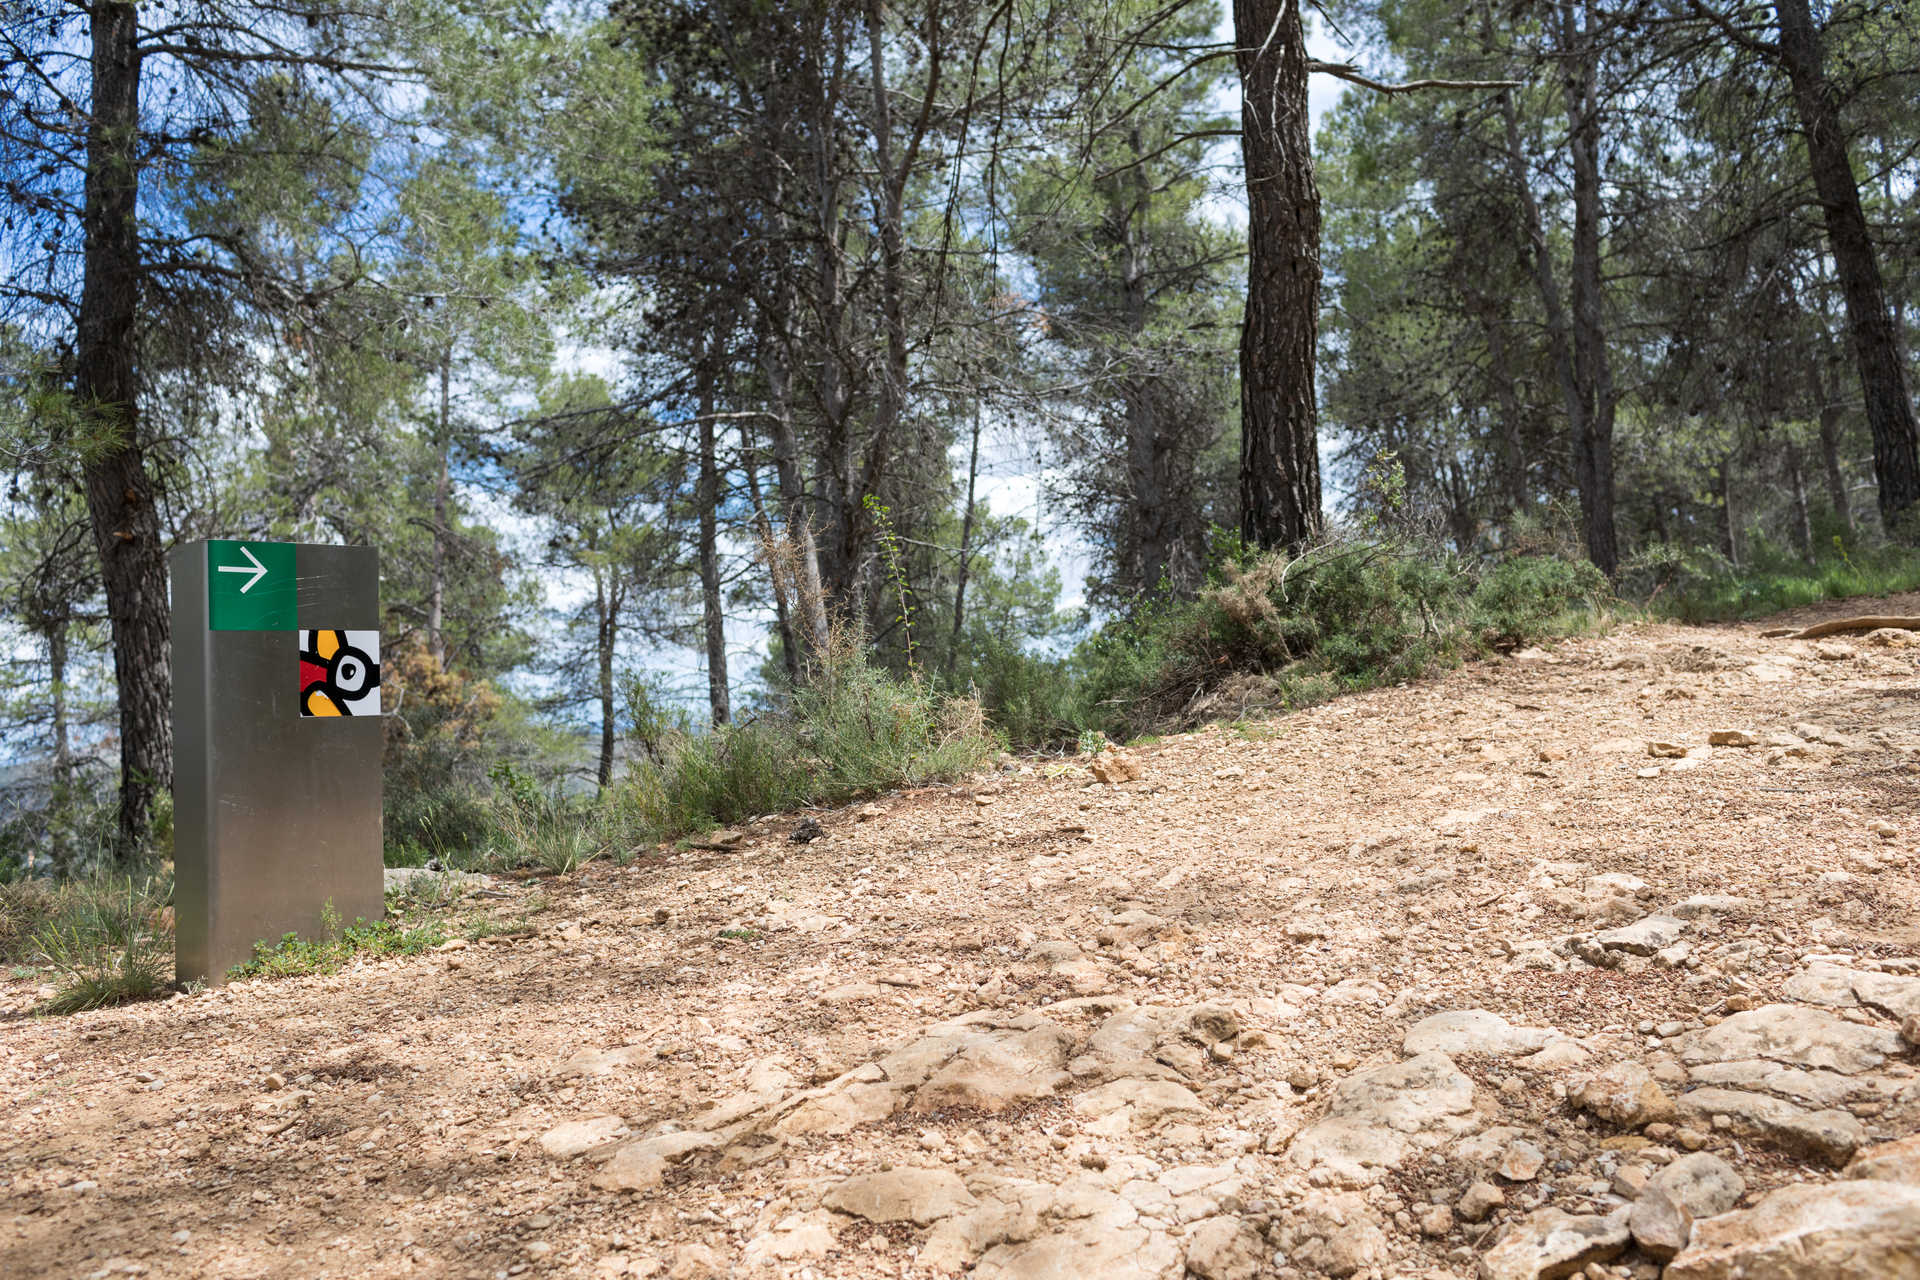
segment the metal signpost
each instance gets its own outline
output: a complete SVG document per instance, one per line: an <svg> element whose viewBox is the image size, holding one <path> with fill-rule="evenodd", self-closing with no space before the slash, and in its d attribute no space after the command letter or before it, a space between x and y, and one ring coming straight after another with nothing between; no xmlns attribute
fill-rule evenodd
<svg viewBox="0 0 1920 1280"><path fill-rule="evenodd" d="M328 908L343 921L379 919L383 911L382 794L378 556L374 548L211 540L180 545L171 552L173 717L175 757L176 972L181 980L223 981L231 967L251 958L256 941L276 941L288 932L317 938Z"/></svg>

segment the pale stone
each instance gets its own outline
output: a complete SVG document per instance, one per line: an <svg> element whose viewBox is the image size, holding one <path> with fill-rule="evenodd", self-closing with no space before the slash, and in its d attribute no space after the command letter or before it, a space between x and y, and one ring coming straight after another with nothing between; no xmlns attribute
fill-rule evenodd
<svg viewBox="0 0 1920 1280"><path fill-rule="evenodd" d="M1196 1118L1205 1116L1207 1109L1200 1099L1184 1086L1168 1080L1124 1078L1078 1094L1073 1101L1074 1110L1082 1115L1098 1118L1124 1114L1128 1128L1149 1128L1168 1118L1187 1117Z"/></svg>
<svg viewBox="0 0 1920 1280"><path fill-rule="evenodd" d="M1647 1183L1659 1185L1696 1218L1712 1217L1730 1210L1745 1192L1745 1182L1732 1166L1718 1156L1705 1152L1694 1152L1672 1161L1651 1176Z"/></svg>
<svg viewBox="0 0 1920 1280"><path fill-rule="evenodd" d="M822 1209L806 1214L792 1214L782 1219L771 1228L751 1238L743 1250L743 1260L749 1266L760 1266L779 1261L792 1261L823 1257L837 1245L831 1227L831 1215Z"/></svg>
<svg viewBox="0 0 1920 1280"><path fill-rule="evenodd" d="M1622 1062L1611 1066L1582 1083L1570 1093L1570 1102L1604 1119L1626 1127L1637 1128L1652 1123L1673 1121L1676 1114L1675 1104L1660 1087L1647 1067L1638 1062Z"/></svg>
<svg viewBox="0 0 1920 1280"><path fill-rule="evenodd" d="M632 1146L623 1146L599 1167L591 1179L591 1185L600 1190L635 1192L649 1190L662 1184L667 1167L667 1161L658 1154Z"/></svg>
<svg viewBox="0 0 1920 1280"><path fill-rule="evenodd" d="M1900 1182L1920 1186L1920 1133L1900 1139L1865 1148L1856 1153L1844 1170L1846 1178Z"/></svg>
<svg viewBox="0 0 1920 1280"><path fill-rule="evenodd" d="M1865 1128L1851 1113L1837 1109L1807 1111L1779 1098L1740 1090L1706 1087L1682 1095L1677 1105L1683 1118L1699 1123L1713 1122L1724 1116L1735 1135L1763 1138L1791 1152L1820 1159L1834 1165L1842 1165L1865 1140Z"/></svg>
<svg viewBox="0 0 1920 1280"><path fill-rule="evenodd" d="M1186 1269L1179 1247L1168 1236L1138 1226L1113 1230L1087 1220L1028 1241L998 1245L985 1253L971 1274L974 1280L1109 1280L1180 1280Z"/></svg>
<svg viewBox="0 0 1920 1280"><path fill-rule="evenodd" d="M1687 1245L1695 1218L1685 1205L1658 1183L1649 1186L1634 1204L1629 1215L1628 1226L1636 1244L1655 1261L1666 1262Z"/></svg>
<svg viewBox="0 0 1920 1280"><path fill-rule="evenodd" d="M1322 1179L1356 1186L1372 1183L1417 1151L1429 1149L1478 1127L1472 1082L1443 1054L1426 1053L1402 1063L1366 1069L1342 1080L1334 1087L1327 1116L1298 1135L1289 1148L1289 1159L1299 1167L1320 1171Z"/></svg>
<svg viewBox="0 0 1920 1280"><path fill-rule="evenodd" d="M1499 1015L1483 1009L1470 1009L1433 1014L1416 1023L1408 1032L1402 1046L1403 1053L1412 1056L1430 1052L1450 1054L1475 1053L1509 1056L1536 1052L1561 1034L1550 1028L1516 1027Z"/></svg>
<svg viewBox="0 0 1920 1280"><path fill-rule="evenodd" d="M1571 1275L1591 1263L1610 1261L1626 1250L1630 1237L1625 1209L1605 1217L1572 1215L1551 1206L1533 1211L1479 1260L1480 1280L1554 1280Z"/></svg>
<svg viewBox="0 0 1920 1280"><path fill-rule="evenodd" d="M1893 1032L1851 1023L1822 1010L1787 1004L1774 1004L1731 1015L1716 1026L1682 1035L1676 1047L1681 1059L1689 1063L1720 1062L1758 1058L1851 1074L1876 1068L1903 1049L1900 1039Z"/></svg>
<svg viewBox="0 0 1920 1280"><path fill-rule="evenodd" d="M570 1159L614 1139L628 1131L624 1120L618 1116L602 1116L563 1123L542 1135L538 1143L546 1154L557 1159Z"/></svg>
<svg viewBox="0 0 1920 1280"><path fill-rule="evenodd" d="M1189 1272L1203 1280L1253 1280L1260 1275L1267 1251L1260 1233L1238 1217L1219 1216L1206 1219L1197 1225L1189 1235L1185 1261Z"/></svg>
<svg viewBox="0 0 1920 1280"><path fill-rule="evenodd" d="M830 1189L821 1201L827 1208L875 1222L911 1222L924 1226L977 1204L957 1174L945 1169L902 1168L850 1177Z"/></svg>
<svg viewBox="0 0 1920 1280"><path fill-rule="evenodd" d="M1594 935L1594 941L1605 950L1625 952L1630 955L1649 956L1677 941L1688 926L1686 922L1672 916L1652 915L1620 928L1602 931Z"/></svg>
<svg viewBox="0 0 1920 1280"><path fill-rule="evenodd" d="M1696 1221L1689 1245L1669 1264L1663 1280L1885 1280L1920 1280L1920 1187L1885 1181L1858 1180L1824 1184L1793 1184L1773 1191L1752 1208Z"/></svg>

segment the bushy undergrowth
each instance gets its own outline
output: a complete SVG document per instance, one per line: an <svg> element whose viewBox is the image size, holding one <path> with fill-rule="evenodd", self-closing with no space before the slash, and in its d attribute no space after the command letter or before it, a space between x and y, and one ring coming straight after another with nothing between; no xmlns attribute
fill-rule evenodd
<svg viewBox="0 0 1920 1280"><path fill-rule="evenodd" d="M1122 738L1153 730L1313 704L1339 692L1409 679L1479 652L1512 648L1590 626L1607 595L1605 579L1588 563L1541 555L1518 556L1489 565L1472 564L1428 547L1386 539L1349 539L1316 547L1295 558L1274 554L1230 557L1191 602L1155 601L1088 638L1065 665L1035 663L1005 686L1020 691L1022 715L1015 720L1033 735L1009 734L1016 743L1066 741L1087 730ZM985 700L991 713L1000 708L990 689Z"/></svg>
<svg viewBox="0 0 1920 1280"><path fill-rule="evenodd" d="M824 652L814 656L809 680L792 693L788 706L709 733L670 734L656 757L638 763L611 803L641 838L666 839L802 805L842 803L859 797L959 776L980 766L999 747L976 700L939 694L918 676L897 677L872 664L852 634L837 631Z"/></svg>
<svg viewBox="0 0 1920 1280"><path fill-rule="evenodd" d="M336 972L357 957L375 958L420 955L446 942L450 936L441 920L431 920L409 927L405 920L391 917L371 924L361 919L350 925L327 928L322 938L312 941L290 932L275 943L257 943L251 960L232 969L232 977L282 977Z"/></svg>
<svg viewBox="0 0 1920 1280"><path fill-rule="evenodd" d="M57 994L40 1006L42 1013L67 1013L155 997L167 991L173 979L170 877L97 876L64 880L37 878L0 885L0 960L16 966L50 970Z"/></svg>
<svg viewBox="0 0 1920 1280"><path fill-rule="evenodd" d="M1747 550L1746 563L1737 568L1718 551L1662 544L1640 552L1625 568L1623 584L1657 616L1693 623L1753 618L1836 599L1920 591L1920 558L1911 549L1892 545L1871 549L1850 548L1836 535L1812 564L1790 552L1761 541Z"/></svg>

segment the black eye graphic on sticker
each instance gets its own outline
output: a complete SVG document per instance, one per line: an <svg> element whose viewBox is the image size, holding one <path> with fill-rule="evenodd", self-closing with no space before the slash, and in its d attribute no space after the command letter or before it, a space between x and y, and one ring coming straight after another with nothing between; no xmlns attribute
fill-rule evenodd
<svg viewBox="0 0 1920 1280"><path fill-rule="evenodd" d="M378 632L348 632L337 630L317 630L300 632L301 709L302 716L380 715L379 690Z"/></svg>

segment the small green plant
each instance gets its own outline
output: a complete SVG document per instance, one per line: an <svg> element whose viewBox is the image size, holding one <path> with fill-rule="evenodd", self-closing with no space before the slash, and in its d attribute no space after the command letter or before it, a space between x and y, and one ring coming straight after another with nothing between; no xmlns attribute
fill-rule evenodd
<svg viewBox="0 0 1920 1280"><path fill-rule="evenodd" d="M718 935L721 939L748 942L758 941L763 935L759 931L749 928L734 928L720 930Z"/></svg>
<svg viewBox="0 0 1920 1280"><path fill-rule="evenodd" d="M1078 735L1077 746L1079 754L1089 756L1096 755L1110 744L1104 732L1097 729L1085 729Z"/></svg>
<svg viewBox="0 0 1920 1280"><path fill-rule="evenodd" d="M447 941L447 933L441 921L429 921L409 929L401 922L389 919L370 924L361 919L331 935L312 941L290 932L275 943L256 943L252 960L232 968L230 977L282 977L335 972L359 955L374 958L420 955Z"/></svg>
<svg viewBox="0 0 1920 1280"><path fill-rule="evenodd" d="M57 994L41 1006L42 1013L63 1014L158 997L168 991L172 976L171 949L160 925L165 917L156 905L153 881L142 885L128 877L71 891L65 910L33 934L33 946L41 959L57 973Z"/></svg>

